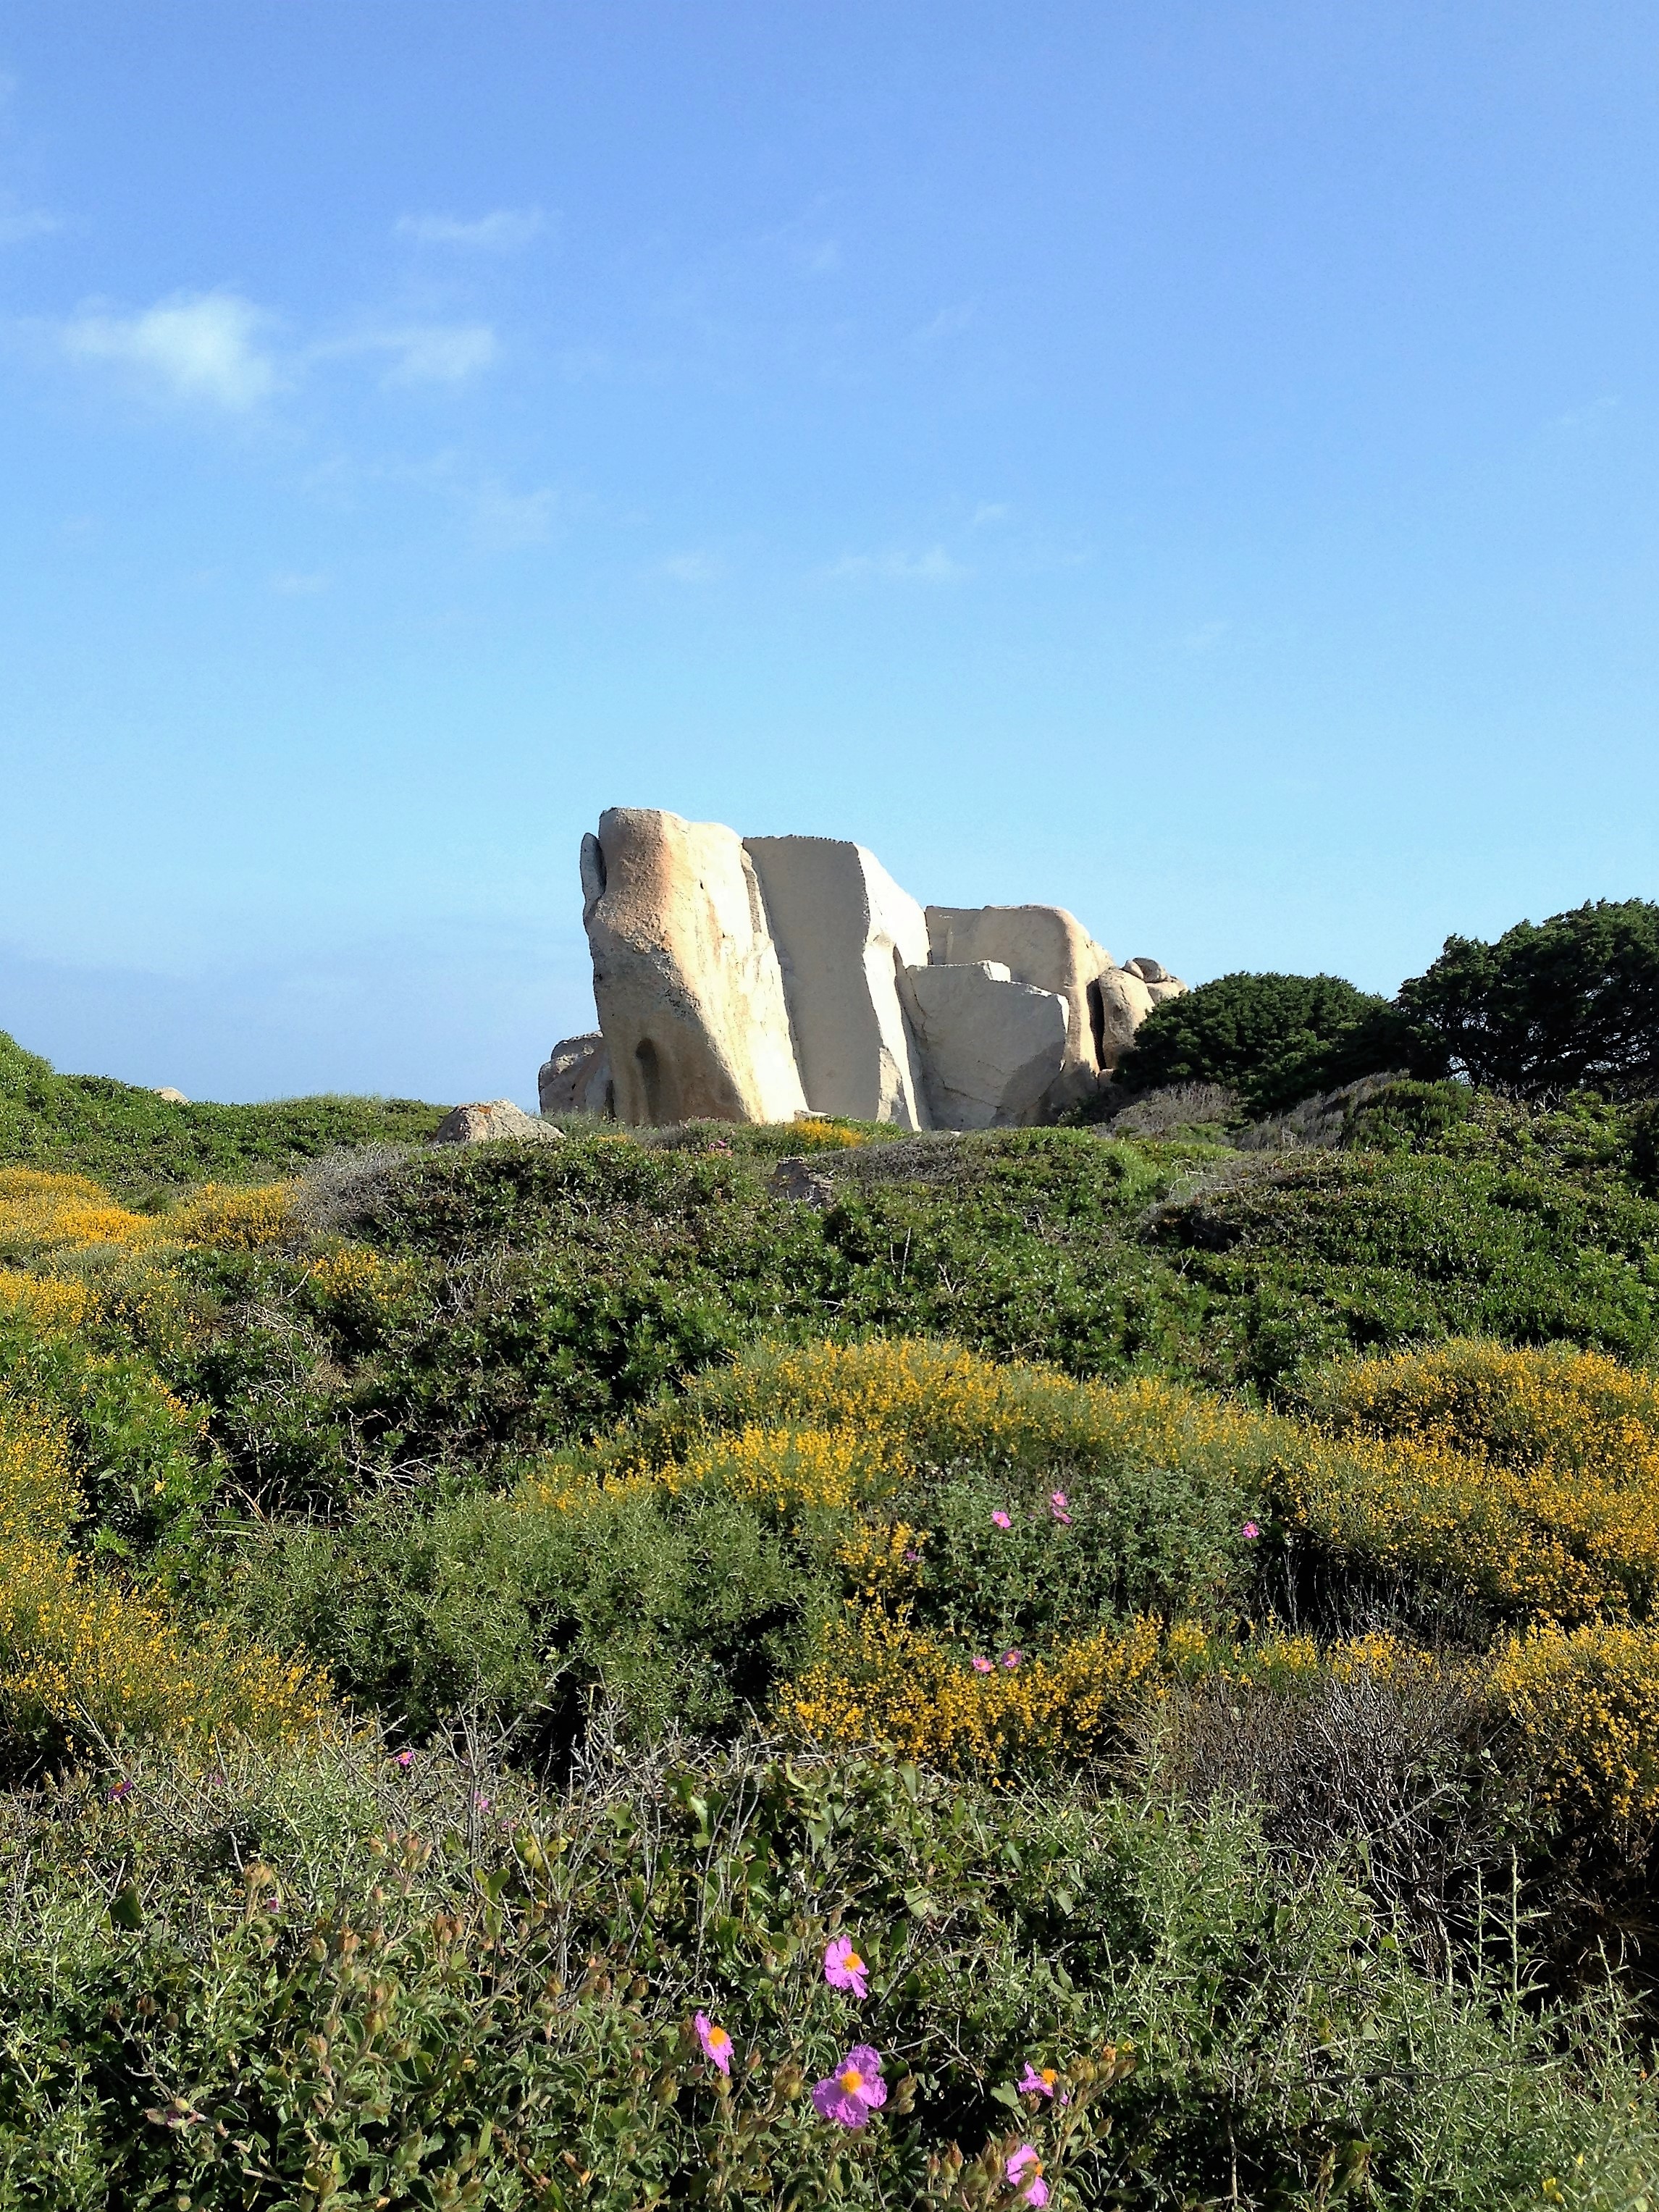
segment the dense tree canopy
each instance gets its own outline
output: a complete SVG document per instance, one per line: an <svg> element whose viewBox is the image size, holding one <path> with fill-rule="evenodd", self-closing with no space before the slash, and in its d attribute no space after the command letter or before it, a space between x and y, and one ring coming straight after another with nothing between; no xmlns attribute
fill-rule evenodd
<svg viewBox="0 0 1659 2212"><path fill-rule="evenodd" d="M1634 899L1590 902L1538 924L1522 921L1493 943L1454 936L1425 974L1402 985L1397 1003L1417 1042L1413 1060L1426 1072L1454 1073L1475 1084L1535 1100L1580 1087L1595 1088L1622 1100L1659 1092L1659 903Z"/></svg>
<svg viewBox="0 0 1659 2212"><path fill-rule="evenodd" d="M1401 1065L1405 1050L1389 1002L1335 975L1237 972L1218 978L1155 1007L1118 1067L1119 1080L1136 1091L1185 1083L1219 1083L1237 1091L1251 1112L1271 1113L1364 1073Z"/></svg>

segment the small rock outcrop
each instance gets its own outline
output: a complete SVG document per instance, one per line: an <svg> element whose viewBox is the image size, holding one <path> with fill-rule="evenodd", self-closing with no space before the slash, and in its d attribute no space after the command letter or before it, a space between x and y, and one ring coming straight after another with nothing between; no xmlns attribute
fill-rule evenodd
<svg viewBox="0 0 1659 2212"><path fill-rule="evenodd" d="M543 1113L610 1112L623 1122L659 1126L698 1118L780 1123L814 1112L884 1121L906 1128L989 1128L1042 1122L1096 1096L1154 1004L1188 988L1147 955L1121 967L1069 911L1048 905L921 908L866 849L849 841L806 836L739 837L729 829L653 810L609 809L582 846L581 876L600 1031L561 1041L539 1073Z"/></svg>
<svg viewBox="0 0 1659 2212"><path fill-rule="evenodd" d="M442 1119L433 1136L434 1143L471 1144L508 1139L544 1143L562 1141L562 1133L555 1126L529 1115L511 1101L501 1100L457 1105Z"/></svg>
<svg viewBox="0 0 1659 2212"><path fill-rule="evenodd" d="M169 1085L155 1088L154 1094L160 1099L169 1103L191 1103L185 1094L173 1086Z"/></svg>
<svg viewBox="0 0 1659 2212"><path fill-rule="evenodd" d="M538 1103L543 1115L580 1113L606 1116L614 1113L609 1055L602 1032L594 1031L557 1042L538 1075Z"/></svg>

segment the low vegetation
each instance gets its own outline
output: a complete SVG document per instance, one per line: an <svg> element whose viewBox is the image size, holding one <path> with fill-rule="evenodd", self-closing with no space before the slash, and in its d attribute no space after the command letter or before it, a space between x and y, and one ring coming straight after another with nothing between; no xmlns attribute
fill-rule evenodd
<svg viewBox="0 0 1659 2212"><path fill-rule="evenodd" d="M424 1148L437 1109L329 1103L234 1110L122 1152L123 1095L80 1125L56 1075L15 1053L0 1118L0 1832L8 1872L0 2058L0 2203L253 2207L769 2205L1651 2207L1659 2126L1648 2054L1659 2011L1652 1928L1659 1796L1659 1208L1650 1108L1576 1091L1543 1105L1438 1079L1353 1082L1312 1103L1189 1088L1097 1127L919 1139L852 1125L571 1133L562 1146ZM783 1196L775 1161L811 1149L823 1204Z"/></svg>

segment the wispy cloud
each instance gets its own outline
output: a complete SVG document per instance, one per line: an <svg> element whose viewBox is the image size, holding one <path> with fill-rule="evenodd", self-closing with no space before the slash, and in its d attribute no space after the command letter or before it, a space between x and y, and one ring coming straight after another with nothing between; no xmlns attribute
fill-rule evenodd
<svg viewBox="0 0 1659 2212"><path fill-rule="evenodd" d="M688 585L696 585L719 580L726 574L726 564L719 556L710 552L692 550L671 556L659 563L657 573L672 580Z"/></svg>
<svg viewBox="0 0 1659 2212"><path fill-rule="evenodd" d="M312 596L326 590L330 579L323 573L279 572L270 575L270 588L278 595L292 597Z"/></svg>
<svg viewBox="0 0 1659 2212"><path fill-rule="evenodd" d="M847 554L822 572L833 580L878 580L902 582L947 583L960 580L969 573L969 568L951 557L942 545L936 544L921 553L909 553L896 549L876 554Z"/></svg>
<svg viewBox="0 0 1659 2212"><path fill-rule="evenodd" d="M524 209L498 209L476 219L465 220L446 215L404 215L394 226L396 234L423 245L507 254L524 249L550 228L548 218L540 208Z"/></svg>
<svg viewBox="0 0 1659 2212"><path fill-rule="evenodd" d="M395 385L426 383L458 384L494 364L501 350L493 327L484 324L416 324L369 327L340 338L323 341L310 349L308 359L319 360L376 355L388 357L384 381Z"/></svg>
<svg viewBox="0 0 1659 2212"><path fill-rule="evenodd" d="M76 363L110 363L134 373L150 389L175 400L206 404L229 413L249 413L277 392L281 380L275 359L261 338L272 319L249 301L232 292L218 291L196 295L179 294L138 313L122 315L87 307L60 328L63 351Z"/></svg>
<svg viewBox="0 0 1659 2212"><path fill-rule="evenodd" d="M969 301L942 307L931 319L911 333L909 343L914 346L926 346L958 334L973 322L977 313L977 302Z"/></svg>
<svg viewBox="0 0 1659 2212"><path fill-rule="evenodd" d="M514 493L497 481L489 479L472 491L468 498L475 542L484 551L510 551L547 542L550 536L558 504L557 493L546 487L526 493Z"/></svg>
<svg viewBox="0 0 1659 2212"><path fill-rule="evenodd" d="M45 210L0 210L0 246L9 246L56 234L66 228L63 219Z"/></svg>

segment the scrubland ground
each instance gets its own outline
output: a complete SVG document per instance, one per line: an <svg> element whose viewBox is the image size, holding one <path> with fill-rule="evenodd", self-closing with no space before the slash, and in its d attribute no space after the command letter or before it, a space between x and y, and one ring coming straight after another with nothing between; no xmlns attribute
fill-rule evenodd
<svg viewBox="0 0 1659 2212"><path fill-rule="evenodd" d="M735 2205L1644 2207L1659 2169L1653 1846L1659 1818L1659 1201L1649 1122L1586 1097L1540 1114L1446 1084L1370 1084L1287 1122L1230 1129L1218 1097L1194 1092L1100 1128L928 1139L829 1122L776 1130L577 1128L559 1146L424 1149L437 1109L336 1100L265 1109L180 1108L64 1077L0 1045L0 2204L188 2208ZM775 1162L810 1150L823 1205L782 1195Z"/></svg>

